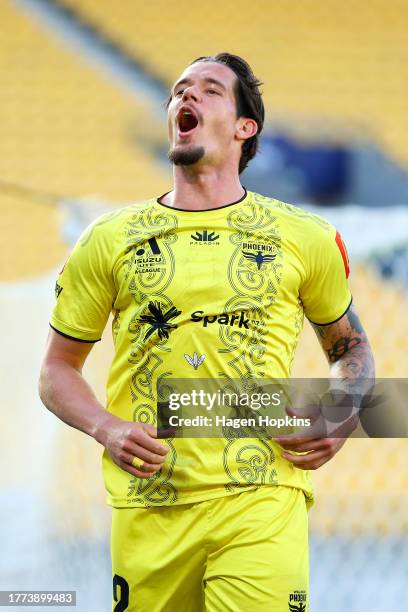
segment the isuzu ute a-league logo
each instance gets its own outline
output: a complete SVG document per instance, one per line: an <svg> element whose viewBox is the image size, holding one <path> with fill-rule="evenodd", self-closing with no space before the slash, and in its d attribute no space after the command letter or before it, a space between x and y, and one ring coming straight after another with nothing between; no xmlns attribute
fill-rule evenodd
<svg viewBox="0 0 408 612"><path fill-rule="evenodd" d="M213 231L209 232L206 228L201 231L196 231L195 234L191 234L192 241L190 241L190 245L202 246L207 245L205 246L214 245L219 245L219 241L220 235Z"/></svg>
<svg viewBox="0 0 408 612"><path fill-rule="evenodd" d="M245 258L252 262L256 263L258 271L264 264L271 263L275 259L277 254L275 253L276 247L273 245L266 244L242 243L242 253Z"/></svg>
<svg viewBox="0 0 408 612"><path fill-rule="evenodd" d="M156 302L149 302L148 306L149 314L142 315L139 319L139 322L150 325L143 339L147 340L153 333L157 332L160 339L169 338L169 332L173 329L177 328L177 324L168 322L183 312L179 310L173 305L165 311L164 310L163 305L159 302L155 301Z"/></svg>
<svg viewBox="0 0 408 612"><path fill-rule="evenodd" d="M197 370L199 366L204 362L205 356L204 354L199 357L197 353L195 351L192 357L185 353L184 356L187 362Z"/></svg>
<svg viewBox="0 0 408 612"><path fill-rule="evenodd" d="M159 272L161 271L161 267L164 263L159 246L155 237L148 239L146 246L140 247L135 251L135 261L139 273Z"/></svg>
<svg viewBox="0 0 408 612"><path fill-rule="evenodd" d="M289 608L289 612L306 612L306 606L307 596L306 591L302 590L303 591L296 591L292 592L289 596L289 600L288 604Z"/></svg>

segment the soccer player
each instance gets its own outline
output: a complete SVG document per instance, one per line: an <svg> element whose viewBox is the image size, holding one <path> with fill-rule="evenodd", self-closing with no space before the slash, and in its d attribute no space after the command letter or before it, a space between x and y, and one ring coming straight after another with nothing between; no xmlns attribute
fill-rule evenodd
<svg viewBox="0 0 408 612"><path fill-rule="evenodd" d="M309 473L331 459L344 443L344 437L239 438L228 432L217 438L157 438L157 382L193 378L247 381L289 377L304 314L313 323L330 365L330 376L356 391L360 380L373 377L373 357L348 289L348 264L345 248L335 228L321 218L289 204L245 190L239 176L256 153L265 115L259 85L248 64L238 56L224 53L195 60L174 84L167 103L170 156L174 171L174 187L169 193L102 216L83 233L59 276L49 339L40 379L40 393L43 403L63 421L91 436L104 446L103 470L112 516L113 610L184 612L207 611L307 611L308 602L308 543L307 510L313 496ZM111 311L115 353L107 383L107 408L99 404L81 371L93 344L99 340Z"/></svg>

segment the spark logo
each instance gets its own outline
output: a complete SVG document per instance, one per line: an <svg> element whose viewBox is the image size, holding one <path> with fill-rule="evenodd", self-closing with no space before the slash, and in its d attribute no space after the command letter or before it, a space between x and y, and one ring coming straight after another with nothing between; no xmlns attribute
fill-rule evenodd
<svg viewBox="0 0 408 612"><path fill-rule="evenodd" d="M225 313L218 315L204 315L204 311L196 311L191 314L191 319L194 323L202 321L203 328L215 323L219 325L235 326L242 328L249 329L249 325L250 323L258 325L259 321L246 318L245 314L242 310L240 314L234 313L231 314Z"/></svg>

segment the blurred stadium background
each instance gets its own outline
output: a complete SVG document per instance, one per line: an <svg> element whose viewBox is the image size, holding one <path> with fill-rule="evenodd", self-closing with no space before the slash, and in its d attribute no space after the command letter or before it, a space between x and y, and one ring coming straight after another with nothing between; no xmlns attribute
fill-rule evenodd
<svg viewBox="0 0 408 612"><path fill-rule="evenodd" d="M107 0L1 0L0 7L1 136L0 141L0 316L3 323L0 369L2 401L0 496L0 589L77 589L79 612L108 612L110 599L109 520L100 471L100 448L85 436L61 424L40 405L36 388L56 275L80 231L101 211L165 192L171 186L171 168L166 162L166 122L162 104L168 87L191 59L225 50L245 56L262 81L267 117L261 152L242 179L249 188L316 210L336 223L349 247L352 266L351 284L355 300L374 347L378 376L407 378L408 232L408 6L405 0L342 3L338 0L224 2ZM405 606L408 573L407 442L397 439L352 439L334 460L314 474L317 502L310 514L311 542L311 610L320 612L391 611ZM311 328L306 322L295 368L294 376L325 376L327 367ZM95 346L86 373L103 402L105 377L112 349L107 329L105 342Z"/></svg>

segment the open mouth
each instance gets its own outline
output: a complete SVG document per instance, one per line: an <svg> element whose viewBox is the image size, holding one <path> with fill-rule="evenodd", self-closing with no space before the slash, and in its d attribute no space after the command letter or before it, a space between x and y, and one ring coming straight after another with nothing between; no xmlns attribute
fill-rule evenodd
<svg viewBox="0 0 408 612"><path fill-rule="evenodd" d="M185 133L189 132L195 129L198 124L198 120L196 116L191 112L187 110L182 110L179 115L177 121L180 132Z"/></svg>

